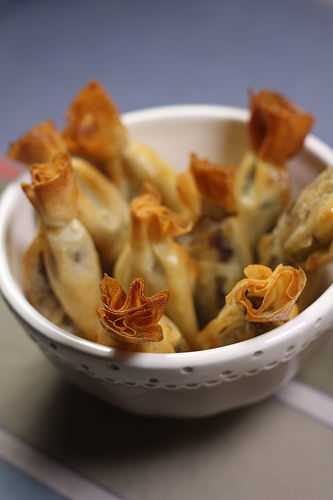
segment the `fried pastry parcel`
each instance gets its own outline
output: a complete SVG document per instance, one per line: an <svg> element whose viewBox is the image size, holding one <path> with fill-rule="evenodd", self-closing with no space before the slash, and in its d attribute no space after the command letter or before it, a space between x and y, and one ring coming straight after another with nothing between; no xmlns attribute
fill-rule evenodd
<svg viewBox="0 0 333 500"><path fill-rule="evenodd" d="M128 205L116 187L88 162L79 158L72 158L72 165L75 173L78 187L78 216L91 235L100 254L103 264L106 269L111 269L116 259L126 244L129 234L129 227L130 221Z"/></svg>
<svg viewBox="0 0 333 500"><path fill-rule="evenodd" d="M279 262L301 265L307 271L314 271L327 262L333 260L333 168L328 167L310 184L302 191L295 202L280 218L277 225L272 233L263 236L259 244L259 256L262 263L270 265L274 265Z"/></svg>
<svg viewBox="0 0 333 500"><path fill-rule="evenodd" d="M66 145L61 135L52 121L50 120L38 124L10 145L7 152L7 156L13 159L29 166L36 163L41 163L48 162L56 153L66 152Z"/></svg>
<svg viewBox="0 0 333 500"><path fill-rule="evenodd" d="M296 303L306 284L306 276L303 270L287 266L280 265L273 271L268 267L260 265L249 265L244 270L245 278L236 284L226 298L226 304L217 317L210 322L198 335L200 345L205 349L223 346L246 340L279 326L293 317L297 314Z"/></svg>
<svg viewBox="0 0 333 500"><path fill-rule="evenodd" d="M198 328L193 301L193 294L196 269L185 248L174 241L174 237L187 231L191 228L176 214L161 204L161 200L156 191L151 190L132 200L131 209L132 226L130 239L115 265L114 275L121 285L127 290L134 278L143 278L148 293L153 294L168 288L170 296L167 308L167 314L178 326L190 344L194 343Z"/></svg>
<svg viewBox="0 0 333 500"><path fill-rule="evenodd" d="M123 161L122 156L128 142L127 132L121 120L117 107L108 95L102 85L95 81L92 81L82 89L74 99L67 111L67 124L64 130L63 135L65 141L68 149L72 155L81 157L89 161L103 170L112 181L125 192L127 188L123 170Z"/></svg>
<svg viewBox="0 0 333 500"><path fill-rule="evenodd" d="M232 287L242 275L244 267L251 262L251 255L244 244L238 221L234 215L236 211L236 204L234 194L234 180L236 167L217 165L210 162L206 159L201 159L192 153L190 160L189 170L195 181L201 198L201 215L191 231L181 237L181 241L188 249L191 256L195 259L198 269L198 275L195 291L195 301L199 319L201 325L205 324L216 316L224 303L226 293L230 291Z"/></svg>
<svg viewBox="0 0 333 500"><path fill-rule="evenodd" d="M286 165L278 168L257 158L254 153L247 153L237 171L235 183L235 196L237 200L238 217L241 225L244 238L248 243L249 251L253 253L258 240L263 234L274 226L278 218L288 204L290 199L290 183Z"/></svg>
<svg viewBox="0 0 333 500"><path fill-rule="evenodd" d="M201 325L205 324L216 316L225 302L225 296L242 276L244 267L251 262L251 256L245 243L237 217L228 217L220 222L215 222L207 218L202 218L196 225L194 229L189 235L186 244L191 256L197 264L198 272L195 289L195 303Z"/></svg>
<svg viewBox="0 0 333 500"><path fill-rule="evenodd" d="M88 230L92 237L106 267L110 269L125 243L128 237L129 215L128 205L115 185L108 181L92 164L80 158L74 157L72 163L78 186L78 217ZM9 150L9 156L28 165L36 163L48 163L56 154L66 152L67 148L62 136L53 123L49 121L39 124L13 143Z"/></svg>
<svg viewBox="0 0 333 500"><path fill-rule="evenodd" d="M149 146L131 141L124 155L128 173L132 188L131 198L139 195L142 190L144 183L150 183L160 192L162 199L162 203L177 213L183 216L184 220L194 220L199 216L201 205L197 187L191 175L185 172L179 173L155 153Z"/></svg>
<svg viewBox="0 0 333 500"><path fill-rule="evenodd" d="M58 326L62 326L65 320L65 311L55 295L49 283L45 267L43 252L43 239L38 233L37 235L26 250L23 256L22 263L22 269L23 289L26 296L30 303L44 316L49 320Z"/></svg>
<svg viewBox="0 0 333 500"><path fill-rule="evenodd" d="M300 150L306 136L312 128L314 120L312 116L293 104L280 94L263 89L259 94L250 93L250 118L248 130L252 151L246 154L240 166L236 171L235 184L235 195L238 215L242 225L242 230L251 250L254 251L259 238L266 232L271 230L290 200L290 184L286 162Z"/></svg>
<svg viewBox="0 0 333 500"><path fill-rule="evenodd" d="M206 159L202 159L193 153L190 158L190 165L189 169L194 178L198 190L200 194L202 206L201 209L201 216L211 218L215 220L220 220L227 215L235 214L236 210L236 202L234 194L234 182L236 167L232 165L228 166L218 165L212 163Z"/></svg>
<svg viewBox="0 0 333 500"><path fill-rule="evenodd" d="M168 291L159 292L150 297L144 296L144 279L136 279L130 284L127 295L115 279L105 275L101 283L102 306L97 309L98 316L104 331L97 341L106 345L115 345L124 350L142 352L169 353L183 351L186 347L186 343L177 327L170 319L163 315L168 301Z"/></svg>
<svg viewBox="0 0 333 500"><path fill-rule="evenodd" d="M89 340L96 340L101 328L96 316L96 309L99 304L99 284L101 277L101 272L99 260L94 244L87 230L78 219L77 190L74 173L71 166L70 159L65 153L59 153L50 163L33 165L31 168L32 184L23 184L22 188L39 215L40 219L39 237L42 239L43 257L48 278L55 295L65 311L82 334Z"/></svg>
<svg viewBox="0 0 333 500"><path fill-rule="evenodd" d="M314 124L314 120L313 116L294 104L285 97L279 93L267 90L263 90L256 94L253 92L250 93L250 114L249 133L253 151L255 151L258 157L264 161L280 167L288 160L297 154L302 147L306 136L310 131Z"/></svg>
<svg viewBox="0 0 333 500"><path fill-rule="evenodd" d="M163 203L178 213L183 211L189 218L196 209L195 188L184 187L177 172L146 145L138 143L130 139L116 107L112 100L100 83L94 81L87 84L75 98L68 110L67 117L67 125L63 133L64 138L68 148L72 154L88 160L101 169L121 190L126 199L130 200L141 192L144 183L149 182L159 190L162 196ZM188 194L190 190L191 200L188 196L183 199L184 190Z"/></svg>

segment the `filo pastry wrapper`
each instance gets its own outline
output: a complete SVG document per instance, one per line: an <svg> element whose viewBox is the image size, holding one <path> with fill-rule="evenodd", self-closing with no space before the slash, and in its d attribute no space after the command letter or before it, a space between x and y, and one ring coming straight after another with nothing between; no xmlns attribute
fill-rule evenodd
<svg viewBox="0 0 333 500"><path fill-rule="evenodd" d="M72 157L72 163L78 186L78 217L89 231L101 256L106 268L111 268L124 245L128 237L129 223L129 212L127 204L117 187L107 179L89 162L77 157ZM12 144L7 152L8 156L29 166L36 163L50 162L55 154L67 152L67 146L60 132L50 120L38 124Z"/></svg>
<svg viewBox="0 0 333 500"><path fill-rule="evenodd" d="M254 251L259 238L266 232L271 230L290 201L290 182L286 162L301 150L306 136L310 131L314 121L313 117L292 103L282 95L268 90L262 90L258 94L251 92L249 98L250 117L248 128L251 150L245 155L243 160L236 172L235 181L235 195L238 215L251 250Z"/></svg>
<svg viewBox="0 0 333 500"><path fill-rule="evenodd" d="M207 218L218 221L228 215L232 215L236 213L236 202L234 194L234 183L236 168L234 165L222 165L212 162L205 158L201 158L195 154L190 154L189 172L193 178L199 193L200 201L200 218Z"/></svg>
<svg viewBox="0 0 333 500"><path fill-rule="evenodd" d="M67 152L67 147L60 133L51 119L37 124L15 141L11 143L6 153L8 157L14 160L19 161L24 164L30 166L36 163L44 163L50 161L55 154Z"/></svg>
<svg viewBox="0 0 333 500"><path fill-rule="evenodd" d="M295 202L280 218L273 232L262 237L259 246L259 255L261 263L273 265L277 262L288 263L301 266L308 272L314 271L324 264L333 260L333 168L328 167L311 183L302 191Z"/></svg>
<svg viewBox="0 0 333 500"><path fill-rule="evenodd" d="M42 315L55 324L59 326L64 326L64 322L68 323L64 309L51 288L46 272L43 253L43 239L38 232L22 256L22 276L24 293L29 301ZM38 124L18 139L10 144L6 154L10 158L30 166L37 162L44 162L49 161L52 156L60 152L66 152L66 146L53 121L49 120Z"/></svg>
<svg viewBox="0 0 333 500"><path fill-rule="evenodd" d="M191 154L189 169L195 180L201 197L201 215L190 232L181 237L181 241L186 247L197 264L198 272L195 290L195 301L201 326L205 324L216 316L225 302L225 296L242 276L244 267L252 262L252 256L242 232L236 213L236 203L234 195L234 182L236 167L219 165Z"/></svg>
<svg viewBox="0 0 333 500"><path fill-rule="evenodd" d="M101 169L109 179L118 186L126 199L130 200L141 192L144 183L148 182L161 192L163 203L178 213L182 213L188 219L196 217L198 210L197 192L192 178L187 175L185 180L183 174L179 174L155 152L148 146L137 142L131 139L126 128L122 122L118 109L110 97L100 83L93 81L85 86L76 96L68 109L67 116L67 124L63 133L64 139L71 154L81 157L90 161Z"/></svg>
<svg viewBox="0 0 333 500"><path fill-rule="evenodd" d="M247 245L244 240L240 225L237 217L228 217L222 221L214 224L206 219L202 219L195 229L195 236L190 242L188 247L191 257L195 260L198 271L195 289L195 302L201 325L205 324L216 316L225 302L225 297L230 291L237 281L242 277L244 267L250 263L252 258Z"/></svg>
<svg viewBox="0 0 333 500"><path fill-rule="evenodd" d="M287 266L280 265L273 271L268 267L261 265L249 265L244 270L245 278L238 282L226 298L226 304L217 317L213 320L200 332L198 337L200 346L205 349L224 346L249 339L274 328L294 317L298 312L296 303L306 284L306 276L303 270Z"/></svg>
<svg viewBox="0 0 333 500"><path fill-rule="evenodd" d="M136 279L130 284L127 295L115 279L105 275L101 283L101 294L102 304L98 309L98 316L104 331L97 340L102 344L107 345L116 345L119 349L136 352L169 353L182 351L186 350L186 342L177 326L168 318L164 314L169 295L167 291L161 291L149 297L144 295L144 279Z"/></svg>
<svg viewBox="0 0 333 500"><path fill-rule="evenodd" d="M37 234L24 253L22 260L22 277L24 293L31 305L50 321L59 326L63 326L66 316L65 312L61 304L55 295L50 285L46 272L43 253L43 239L40 234Z"/></svg>
<svg viewBox="0 0 333 500"><path fill-rule="evenodd" d="M162 204L158 193L150 187L146 192L133 200L131 204L131 235L129 241L116 263L114 271L114 276L126 291L129 287L131 282L136 278L143 278L147 292L151 295L166 288L169 292L169 299L167 307L167 314L178 326L190 344L194 344L198 328L193 299L194 286L196 275L196 268L186 249L175 241L174 237L189 230L189 226L184 224L182 220L173 212Z"/></svg>
<svg viewBox="0 0 333 500"><path fill-rule="evenodd" d="M72 158L72 165L75 173L79 191L78 202L78 216L91 235L98 250L101 256L104 269L111 269L116 259L119 255L127 242L129 235L129 230L130 218L128 205L117 188L113 185L97 170L88 162L79 158Z"/></svg>
<svg viewBox="0 0 333 500"><path fill-rule="evenodd" d="M97 319L96 310L99 304L99 284L101 277L101 270L98 255L91 236L78 218L77 188L74 174L68 155L59 152L49 163L32 165L31 170L32 184L23 184L22 188L39 215L40 219L39 236L42 240L44 261L48 279L54 293L64 310L84 337L90 340L96 340L101 327Z"/></svg>

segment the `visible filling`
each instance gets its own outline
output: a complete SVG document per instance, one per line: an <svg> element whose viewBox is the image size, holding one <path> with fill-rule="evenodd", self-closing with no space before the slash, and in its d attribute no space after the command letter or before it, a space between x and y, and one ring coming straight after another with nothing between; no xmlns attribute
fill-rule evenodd
<svg viewBox="0 0 333 500"><path fill-rule="evenodd" d="M210 235L209 240L209 244L218 251L219 256L222 261L228 261L233 255L233 250L221 231L217 230Z"/></svg>

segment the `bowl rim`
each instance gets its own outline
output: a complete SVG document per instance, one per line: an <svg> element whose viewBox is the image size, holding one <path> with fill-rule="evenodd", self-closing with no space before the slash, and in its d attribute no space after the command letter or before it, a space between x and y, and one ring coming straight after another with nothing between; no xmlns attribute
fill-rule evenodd
<svg viewBox="0 0 333 500"><path fill-rule="evenodd" d="M285 324L260 336L232 345L200 351L194 351L182 353L134 353L130 356L119 357L119 350L101 345L78 337L58 327L42 316L27 300L11 272L6 251L6 236L11 214L12 214L17 200L22 194L20 186L22 176L6 187L1 197L0 206L0 288L4 297L16 314L33 328L51 341L98 358L110 359L115 358L128 366L139 368L178 369L187 365L200 367L226 362L240 361L249 357L255 352L271 349L286 341L290 342L318 319L322 318L332 310L333 296L333 285L329 286L324 293L296 317ZM141 123L159 120L191 118L216 119L244 122L248 119L248 111L241 108L213 105L196 105L179 105L151 108L125 113L122 117L126 126L131 126ZM328 165L333 164L333 150L326 144L311 134L306 139L304 148L322 162Z"/></svg>

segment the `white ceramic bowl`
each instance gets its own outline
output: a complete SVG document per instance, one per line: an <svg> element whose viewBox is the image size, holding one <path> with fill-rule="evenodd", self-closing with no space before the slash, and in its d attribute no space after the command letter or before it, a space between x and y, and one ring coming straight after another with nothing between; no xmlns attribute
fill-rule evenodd
<svg viewBox="0 0 333 500"><path fill-rule="evenodd" d="M0 283L3 296L13 312L23 325L26 331L50 360L72 381L84 389L124 409L141 414L184 417L198 417L213 414L260 400L268 396L293 377L299 368L302 352L314 341L331 329L333 318L333 288L329 287L319 298L296 318L279 328L253 339L230 346L199 352L168 354L127 354L80 339L52 324L38 313L25 299L20 286L20 265L22 252L32 237L35 227L32 209L20 189L20 180L5 189L0 206ZM178 168L186 166L191 151L223 163L238 163L247 147L246 128L247 112L239 109L211 106L176 106L129 113L123 117L133 137L152 146L165 158ZM333 163L333 152L316 138L309 136L303 151L290 167L297 187L311 179L322 167Z"/></svg>

